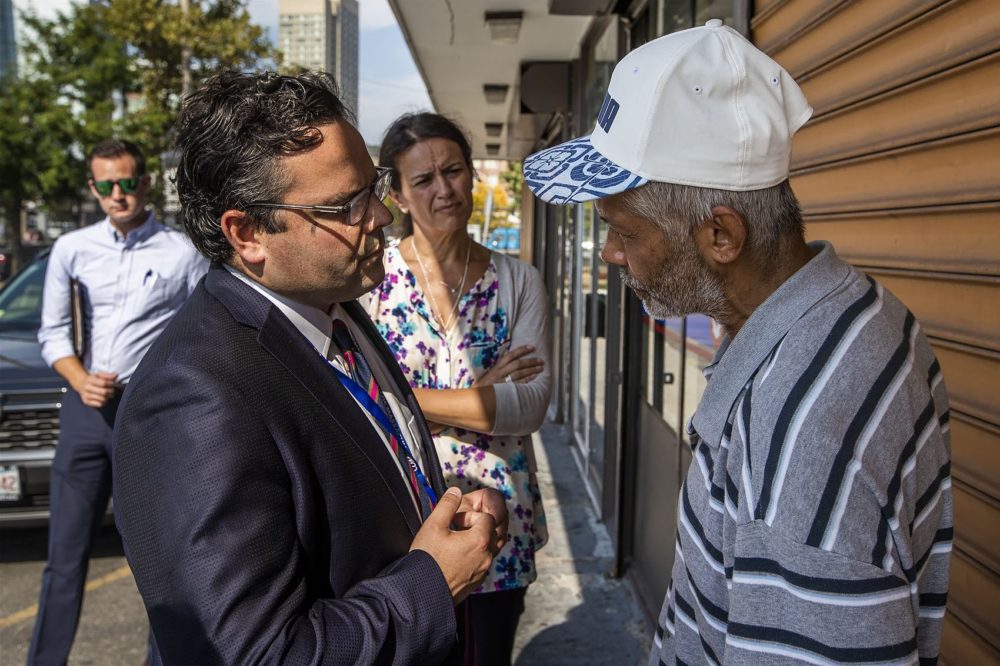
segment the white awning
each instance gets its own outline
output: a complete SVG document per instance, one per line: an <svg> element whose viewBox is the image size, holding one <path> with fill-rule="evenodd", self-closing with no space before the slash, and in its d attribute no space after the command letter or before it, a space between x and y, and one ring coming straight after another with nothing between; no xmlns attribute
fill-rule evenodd
<svg viewBox="0 0 1000 666"><path fill-rule="evenodd" d="M459 121L471 136L474 156L481 158L519 159L531 149L546 122L546 118L522 117L520 84L522 62L569 62L578 58L581 40L593 19L593 15L575 16L550 14L550 0L511 0L500 3L495 0L388 0L436 110ZM499 136L487 136L486 123L503 123ZM491 16L493 32L487 22L487 11L501 16ZM496 152L487 151L490 143Z"/></svg>

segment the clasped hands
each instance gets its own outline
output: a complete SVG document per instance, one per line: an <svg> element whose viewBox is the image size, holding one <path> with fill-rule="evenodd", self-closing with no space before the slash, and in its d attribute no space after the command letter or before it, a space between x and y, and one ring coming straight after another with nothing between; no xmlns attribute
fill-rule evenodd
<svg viewBox="0 0 1000 666"><path fill-rule="evenodd" d="M449 488L413 539L410 550L422 550L428 553L440 567L456 604L462 601L486 575L494 558L508 539L508 515L503 495L494 489L481 489L464 494L457 488Z"/></svg>

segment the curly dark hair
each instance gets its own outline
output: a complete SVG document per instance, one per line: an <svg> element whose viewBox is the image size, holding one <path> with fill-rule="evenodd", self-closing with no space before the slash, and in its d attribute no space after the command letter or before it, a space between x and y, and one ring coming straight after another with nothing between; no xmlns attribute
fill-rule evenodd
<svg viewBox="0 0 1000 666"><path fill-rule="evenodd" d="M340 121L352 122L353 118L339 98L336 84L331 76L316 71L288 77L270 72L251 74L228 70L212 76L185 99L176 124L176 146L180 154L176 183L182 206L184 227L197 249L214 262L224 263L230 260L233 250L221 230L220 219L225 210L243 210L249 203L257 201L280 201L291 185L279 162L282 158L311 149L323 140L318 126ZM278 233L286 230L271 210L255 208L246 212L250 222L265 233Z"/></svg>

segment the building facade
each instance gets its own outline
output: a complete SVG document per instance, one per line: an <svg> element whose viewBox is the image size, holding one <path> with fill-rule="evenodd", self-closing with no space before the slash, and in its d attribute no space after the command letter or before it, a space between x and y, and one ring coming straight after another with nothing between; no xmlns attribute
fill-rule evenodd
<svg viewBox="0 0 1000 666"><path fill-rule="evenodd" d="M359 8L357 0L279 0L279 47L284 57L284 64L309 70L326 71L334 76L340 88L341 99L356 114L358 109Z"/></svg>
<svg viewBox="0 0 1000 666"><path fill-rule="evenodd" d="M6 77L17 77L17 58L14 19L13 0L0 0L0 82Z"/></svg>
<svg viewBox="0 0 1000 666"><path fill-rule="evenodd" d="M533 151L591 131L614 65L626 52L657 36L722 18L783 65L800 84L816 112L794 141L791 184L803 206L809 239L830 239L840 255L883 283L914 312L935 349L950 393L955 529L950 592L941 651L942 662L953 664L1000 664L1000 455L1000 85L1000 4L991 0L527 0L505 4L522 12L516 43L493 43L487 30L491 3L481 0L453 3L450 18L404 0L389 0L438 111L463 118L481 156L488 140L500 143L499 157L516 160ZM627 576L650 617L657 611L669 580L674 550L678 491L691 459L684 429L706 385L701 372L721 341L721 330L705 316L653 320L598 255L607 233L591 206L553 207L535 200L523 189L521 255L542 270L550 296L556 382L551 418L563 422L585 486L615 542L617 575ZM482 103L485 86L508 86L504 106Z"/></svg>

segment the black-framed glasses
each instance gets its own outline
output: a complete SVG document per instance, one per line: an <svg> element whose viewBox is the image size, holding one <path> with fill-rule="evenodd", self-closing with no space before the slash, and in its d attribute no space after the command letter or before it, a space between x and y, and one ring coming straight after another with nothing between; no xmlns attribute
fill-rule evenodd
<svg viewBox="0 0 1000 666"><path fill-rule="evenodd" d="M117 184L123 193L128 194L135 192L138 188L141 182L142 176L118 179L116 180L93 180L91 181L98 194L102 196L108 196L112 194L114 186Z"/></svg>
<svg viewBox="0 0 1000 666"><path fill-rule="evenodd" d="M246 207L260 207L309 211L325 215L342 215L347 213L346 223L351 226L359 226L365 222L370 201L373 196L382 202L388 194L392 169L385 167L376 167L376 176L370 185L359 192L348 203L333 206L319 205L306 205L264 202L254 202L246 205Z"/></svg>

